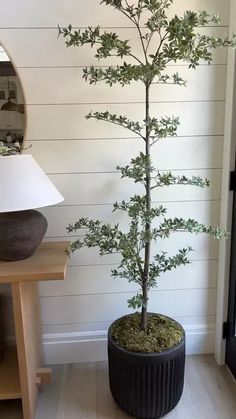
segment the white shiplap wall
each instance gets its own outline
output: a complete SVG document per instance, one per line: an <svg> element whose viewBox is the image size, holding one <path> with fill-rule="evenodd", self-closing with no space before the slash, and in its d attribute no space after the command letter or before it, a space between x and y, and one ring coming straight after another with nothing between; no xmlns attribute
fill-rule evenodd
<svg viewBox="0 0 236 419"><path fill-rule="evenodd" d="M99 0L43 0L37 3L27 0L7 2L1 0L0 31L0 40L13 60L21 79L25 95L27 114L26 144L32 144L32 154L65 196L65 201L59 206L43 210L49 222L48 239L64 239L66 235L66 225L81 216L91 216L108 221L117 220L117 216L111 214L111 203L133 193L133 185L127 181L120 181L115 169L117 163L124 164L141 149L142 144L127 131L101 123L85 120L84 115L91 110L109 110L142 119L144 111L143 102L144 96L142 86L136 85L125 88L100 85L90 87L81 79L82 67L96 63L89 49L66 48L62 38L57 39L57 25L89 26L99 24L106 28L111 27L125 39L131 39L135 49L139 51L134 31L121 16L108 7L99 6ZM205 223L218 223L219 219L221 173L224 124L225 87L227 52L220 50L215 53L212 66L200 65L198 72L190 71L183 65L170 66L170 73L177 71L189 80L186 88L161 86L153 88L151 96L151 111L155 114L173 115L180 116L181 123L177 138L169 139L157 145L153 153L153 159L160 170L172 170L179 173L200 175L212 179L212 187L207 190L196 190L191 187L175 187L161 190L153 199L167 205L170 215L194 217ZM119 261L116 256L100 258L96 251L83 250L71 258L66 282L40 284L40 290L46 359L50 362L63 362L98 359L105 357L104 331L112 320L127 312L126 300L136 291L135 285L110 279L110 267ZM150 294L150 309L176 317L186 327L189 352L213 351L213 340L216 305L216 290L218 245L214 240L204 236L191 236L187 234L176 234L171 240L163 243L163 248L172 252L187 243L195 249L192 266L164 275L157 290ZM205 7L214 13L221 12L221 26L202 29L207 34L225 35L228 29L229 0L188 0L187 8L196 10ZM175 0L172 13L182 13L187 7L185 0ZM128 221L123 217L120 222L126 227ZM108 59L107 64L116 63Z"/></svg>

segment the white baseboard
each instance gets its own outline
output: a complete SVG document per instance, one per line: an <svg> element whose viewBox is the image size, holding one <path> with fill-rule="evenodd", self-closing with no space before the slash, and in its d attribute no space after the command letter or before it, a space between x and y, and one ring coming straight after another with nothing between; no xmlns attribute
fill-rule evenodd
<svg viewBox="0 0 236 419"><path fill-rule="evenodd" d="M215 324L202 324L198 325L190 325L185 327L186 339L186 351L187 355L210 354L214 353L215 335Z"/></svg>
<svg viewBox="0 0 236 419"><path fill-rule="evenodd" d="M93 362L107 360L107 330L101 330L101 331L66 333L61 333L45 334L43 337L43 344L45 360L45 364L61 364L83 362ZM189 325L185 327L186 337L186 350L188 355L208 353L214 353L214 346L215 324L201 324L199 325Z"/></svg>

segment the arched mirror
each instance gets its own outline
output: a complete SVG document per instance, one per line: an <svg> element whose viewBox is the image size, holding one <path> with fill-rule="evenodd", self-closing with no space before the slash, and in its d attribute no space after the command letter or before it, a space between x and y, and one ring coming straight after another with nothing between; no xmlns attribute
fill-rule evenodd
<svg viewBox="0 0 236 419"><path fill-rule="evenodd" d="M16 154L21 152L23 145L23 140L25 125L25 114L24 99L20 81L18 76L11 61L3 47L0 45L0 154Z"/></svg>

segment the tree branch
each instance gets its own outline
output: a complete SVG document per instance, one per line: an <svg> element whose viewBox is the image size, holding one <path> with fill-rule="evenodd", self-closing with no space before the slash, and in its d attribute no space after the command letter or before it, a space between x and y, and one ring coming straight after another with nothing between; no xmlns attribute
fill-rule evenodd
<svg viewBox="0 0 236 419"><path fill-rule="evenodd" d="M100 121L100 120L106 122L116 125L120 126L134 133L139 136L145 141L145 137L142 135L140 131L131 127L134 126L139 123L135 123L132 121L128 120L128 118L124 117L119 117L124 119L124 121L119 121L118 117L117 116L109 113L110 112L101 113L97 112L93 113L91 111L86 117L86 119L90 119L92 118L97 120ZM131 126L127 126L128 123ZM126 125L123 124L127 123L126 124Z"/></svg>

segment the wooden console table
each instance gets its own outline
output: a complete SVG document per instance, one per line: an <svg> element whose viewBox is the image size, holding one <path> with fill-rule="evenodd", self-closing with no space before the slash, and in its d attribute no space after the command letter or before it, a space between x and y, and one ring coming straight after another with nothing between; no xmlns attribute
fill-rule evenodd
<svg viewBox="0 0 236 419"><path fill-rule="evenodd" d="M65 279L66 259L65 249L70 242L45 242L41 244L32 257L21 261L11 262L6 262L0 261L0 283L11 283L16 340L16 348L12 346L6 349L3 360L0 363L0 400L13 399L22 399L23 415L24 419L33 419L37 400L38 387L42 383L46 383L51 382L51 369L42 368L42 347L40 327L40 317L37 281L54 280L61 280Z"/></svg>

